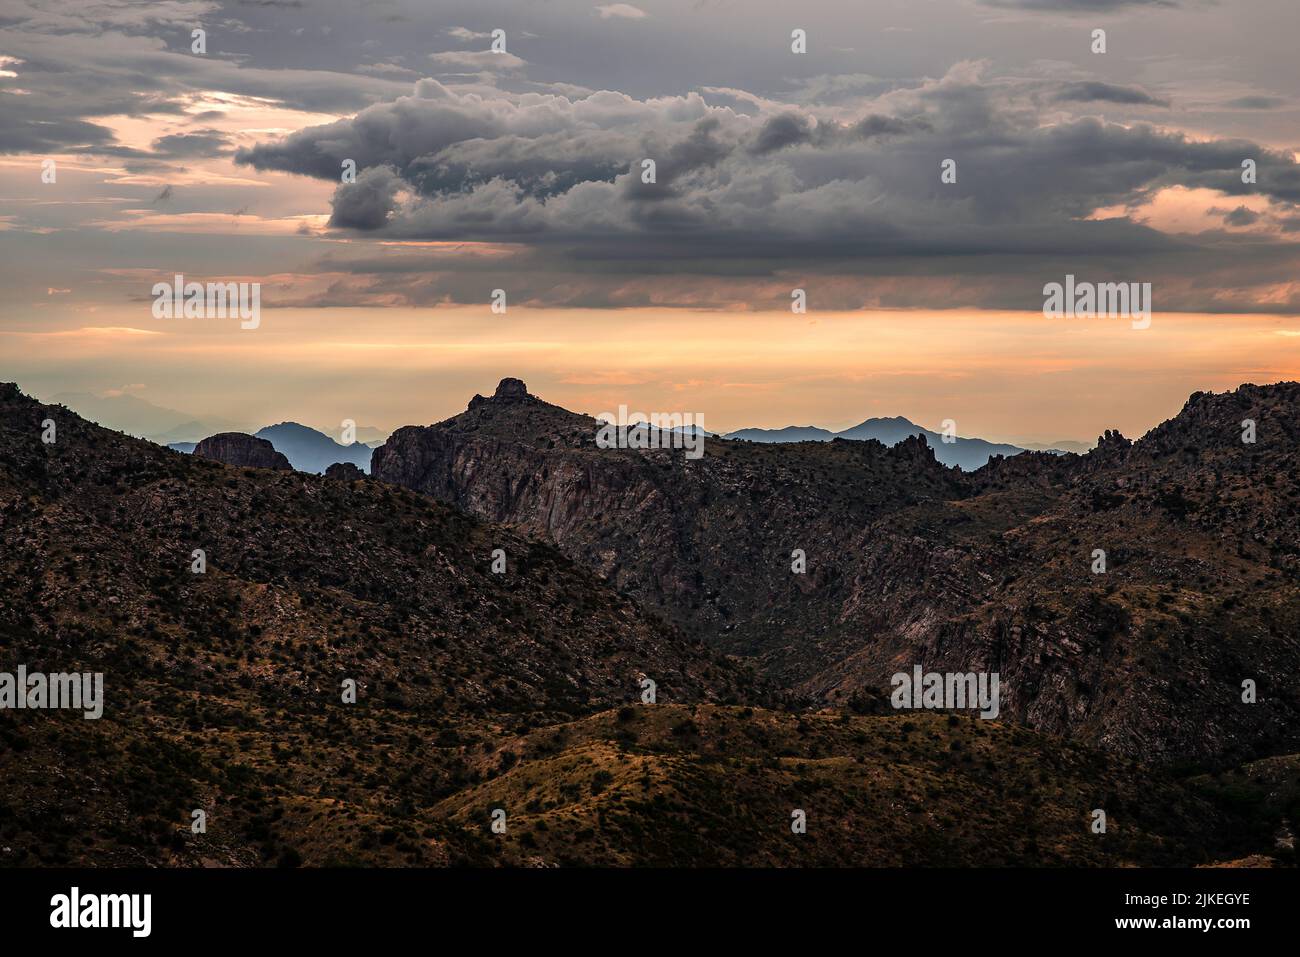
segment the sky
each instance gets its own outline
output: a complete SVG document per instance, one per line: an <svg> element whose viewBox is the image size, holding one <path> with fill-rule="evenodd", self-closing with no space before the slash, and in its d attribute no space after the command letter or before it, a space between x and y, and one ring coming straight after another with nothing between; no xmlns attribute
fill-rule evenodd
<svg viewBox="0 0 1300 957"><path fill-rule="evenodd" d="M536 395L578 411L696 412L711 431L803 424L843 429L873 415L904 415L925 426L1002 441L1090 440L1109 427L1135 436L1176 413L1191 392L1300 378L1300 77L1293 48L1300 14L1291 0L886 0L848 5L839 0L663 0L632 3L304 0L0 0L0 377L46 400L61 394L123 395L251 429L290 418L323 428L347 418L384 429L444 419L505 376L522 377ZM152 286L179 273L190 281L260 283L262 316L253 330L230 318L156 318ZM1152 325L1135 330L1126 318L1046 318L1043 286L1066 279L1151 284ZM803 290L807 312L791 311L793 290ZM506 311L492 311L493 290L504 291Z"/></svg>

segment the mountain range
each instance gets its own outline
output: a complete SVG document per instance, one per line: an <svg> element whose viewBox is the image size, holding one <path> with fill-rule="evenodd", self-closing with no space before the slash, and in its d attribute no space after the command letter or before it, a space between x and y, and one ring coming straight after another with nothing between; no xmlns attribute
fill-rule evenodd
<svg viewBox="0 0 1300 957"><path fill-rule="evenodd" d="M1293 519L1300 488L1278 476L1300 477L1300 385L1246 386L1225 395L1194 394L1178 415L1135 442L1108 431L1087 456L1024 452L969 473L944 467L924 434L889 445L873 439L771 444L713 438L697 461L674 449L597 448L591 439L598 423L504 384L493 397L475 396L466 412L432 426L400 428L373 454L372 475L554 543L569 557L714 648L750 661L780 685L844 707L879 695L901 662L923 662L941 671L998 671L1005 683L1003 712L1036 729L1159 760L1231 761L1300 747L1300 689L1286 676L1300 665L1300 534ZM1270 690L1250 707L1241 705L1242 681ZM1242 420L1258 423L1257 442L1242 443ZM798 551L807 565L804 573L792 573Z"/></svg>
<svg viewBox="0 0 1300 957"><path fill-rule="evenodd" d="M923 435L934 452L936 460L944 465L972 471L983 466L994 456L1013 456L1026 450L1014 445L988 442L982 439L943 435L924 428L903 417L869 418L856 426L836 433L813 426L792 426L779 429L748 428L728 433L723 437L730 439L766 443L828 442L837 438L848 440L874 440L892 447L908 438ZM1081 443L1066 443L1074 447L1068 451L1083 451L1087 448ZM1065 448L1051 448L1043 450L1063 452Z"/></svg>
<svg viewBox="0 0 1300 957"><path fill-rule="evenodd" d="M129 393L98 395L90 393L63 393L52 397L54 402L75 410L88 419L137 437L147 438L160 444L195 442L209 435L238 429L237 423L219 418L208 418L201 420L187 413L160 406Z"/></svg>
<svg viewBox="0 0 1300 957"><path fill-rule="evenodd" d="M326 434L294 422L284 422L258 430L254 436L270 442L277 451L285 455L294 469L322 475L330 465L337 463L352 463L364 472L369 471L372 448L359 441L346 445L339 443Z"/></svg>
<svg viewBox="0 0 1300 957"><path fill-rule="evenodd" d="M87 419L136 437L144 438L177 451L191 453L200 440L220 434L240 432L239 426L230 420L210 417L199 419L187 413L163 407L130 394L97 395L89 393L64 393L54 397L54 401L76 411ZM333 463L352 463L364 471L368 471L370 450L383 441L387 434L373 427L361 426L356 428L356 442L346 446L320 431L292 421L259 429L254 435L269 441L289 459L295 469L321 474Z"/></svg>
<svg viewBox="0 0 1300 957"><path fill-rule="evenodd" d="M26 709L0 720L0 864L209 865L1151 865L1292 863L1300 800L1297 728L1300 385L1246 386L1225 395L1194 394L1180 413L1135 442L1110 432L1084 457L1024 452L968 474L939 465L927 437L769 445L710 437L698 461L677 450L597 449L594 420L544 402L513 382L442 423L400 429L373 454L373 477L221 464L110 431L0 384L0 667L104 673L105 717ZM892 709L889 674L912 668L1001 673L1000 718ZM1088 828L1094 808L1110 815L1104 837ZM807 813L808 833L791 834L792 810ZM206 811L206 832L190 830L193 809ZM1244 419L1257 424L1256 442L1241 442ZM238 454L247 435L214 443Z"/></svg>
<svg viewBox="0 0 1300 957"><path fill-rule="evenodd" d="M283 454L295 470L323 475L331 464L341 463L354 465L363 472L368 472L373 447L358 441L347 446L337 442L326 434L294 422L284 422L277 425L265 427L252 436L269 442L275 451ZM193 453L201 442L169 443L172 450L184 453Z"/></svg>

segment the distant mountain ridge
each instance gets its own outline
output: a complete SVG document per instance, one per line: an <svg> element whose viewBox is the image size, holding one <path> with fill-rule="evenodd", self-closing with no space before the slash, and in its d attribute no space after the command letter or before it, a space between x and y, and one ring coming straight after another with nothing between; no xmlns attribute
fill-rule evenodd
<svg viewBox="0 0 1300 957"><path fill-rule="evenodd" d="M295 422L283 422L259 430L254 436L267 440L280 452L286 456L295 470L323 475L330 465L337 463L351 463L365 472L369 473L372 448L360 442L349 445L340 444L326 434Z"/></svg>
<svg viewBox="0 0 1300 957"><path fill-rule="evenodd" d="M91 421L139 438L145 438L162 445L177 443L195 443L204 438L221 432L236 431L241 427L238 423L222 418L208 418L200 419L189 413L163 407L131 394L107 395L102 396L89 393L60 393L50 401L66 406Z"/></svg>
<svg viewBox="0 0 1300 957"><path fill-rule="evenodd" d="M329 466L340 463L353 465L368 474L373 447L359 441L351 445L342 445L324 433L295 422L283 422L276 425L265 427L254 433L253 437L267 441L288 460L291 466L298 471L324 475ZM172 450L188 454L194 452L197 442L178 442L167 445Z"/></svg>
<svg viewBox="0 0 1300 957"><path fill-rule="evenodd" d="M873 439L887 446L893 446L910 437L924 434L937 459L942 464L970 471L980 468L996 455L1008 457L1022 453L1027 449L1010 444L990 442L979 438L948 437L920 426L901 416L893 417L873 417L851 428L835 432L813 426L790 426L780 429L748 428L727 433L724 438L765 443L782 443L812 441L824 442L842 439L861 441ZM1043 449L1055 452L1066 451L1062 449Z"/></svg>

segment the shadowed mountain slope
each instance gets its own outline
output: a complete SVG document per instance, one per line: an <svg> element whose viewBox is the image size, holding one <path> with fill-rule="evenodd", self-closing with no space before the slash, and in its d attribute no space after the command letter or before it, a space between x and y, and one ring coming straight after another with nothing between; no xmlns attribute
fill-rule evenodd
<svg viewBox="0 0 1300 957"><path fill-rule="evenodd" d="M710 439L698 461L677 450L599 449L594 442L597 423L512 388L509 394L475 398L466 412L434 426L401 428L374 454L373 474L556 543L565 553L722 651L750 657L779 682L831 702L880 700L898 670L997 671L1002 675L1003 713L1037 729L1088 741L1127 754L1228 763L1300 748L1300 691L1290 677L1300 670L1300 542L1294 517L1300 494L1300 384L1286 383L1193 397L1179 415L1135 443L1109 432L1087 456L1022 453L967 475L940 466L925 438L909 438L890 448L876 441L760 444ZM1241 441L1246 418L1258 424L1254 444ZM806 574L791 571L796 548L807 556ZM1257 701L1242 701L1245 681L1255 682Z"/></svg>
<svg viewBox="0 0 1300 957"><path fill-rule="evenodd" d="M733 664L715 658L547 546L380 481L221 465L115 434L0 385L0 672L98 672L104 676L104 717L87 721L78 711L5 710L0 716L0 865L64 864L137 865L720 865L1174 864L1290 860L1274 840L1297 811L1292 757L1280 756L1233 773L1192 778L1010 725L950 715L771 711L780 701ZM656 681L659 704L637 705L644 676ZM1090 833L1090 815L1099 806L1110 815L1106 836ZM807 834L789 830L796 809L807 815ZM489 829L495 810L508 815L505 835ZM491 572L492 551L506 554L505 573ZM854 707L868 712L880 703L858 695Z"/></svg>

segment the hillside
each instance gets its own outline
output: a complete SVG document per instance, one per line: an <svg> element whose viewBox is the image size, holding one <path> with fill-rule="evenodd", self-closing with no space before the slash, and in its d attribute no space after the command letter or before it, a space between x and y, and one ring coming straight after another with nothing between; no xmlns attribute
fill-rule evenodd
<svg viewBox="0 0 1300 957"><path fill-rule="evenodd" d="M155 829L169 840L193 807L265 788L256 761L307 805L365 819L394 813L411 796L370 792L362 783L390 773L389 750L426 791L452 788L459 772L450 752L427 749L488 715L522 726L639 699L642 674L657 681L659 700L756 700L749 679L600 584L556 551L397 488L260 469L233 469L92 426L61 407L39 405L8 384L0 395L0 669L103 672L107 702L102 720L27 711L5 713L6 836L17 826L74 843L88 831L110 846L92 849L96 860L133 861L132 840ZM293 781L321 773L320 761L337 773L337 785L299 793ZM85 786L70 789L48 778L50 766ZM343 680L356 681L357 704L342 704ZM49 860L75 858L86 849L61 845ZM193 549L205 550L206 573L191 572ZM43 445L41 422L57 423L57 441ZM494 548L506 553L505 574L490 571ZM226 807L252 826L260 815ZM82 813L100 815L99 826L87 828ZM105 800L86 803L96 787Z"/></svg>
<svg viewBox="0 0 1300 957"><path fill-rule="evenodd" d="M1005 713L1037 729L1088 741L1124 754L1227 763L1300 749L1300 691L1288 677L1300 669L1300 547L1295 526L1300 385L1286 383L1193 397L1181 414L1135 443L1109 432L1087 456L1023 453L967 475L940 466L925 439L764 444L711 439L698 461L672 450L597 449L594 421L525 394L475 398L466 412L433 426L400 428L373 456L374 474L553 542L571 557L721 651L751 659L777 682L833 704L882 696L899 667L1001 672ZM1240 422L1250 416L1258 422L1258 442L1242 444ZM1258 685L1257 703L1240 701L1246 678ZM806 553L806 574L792 573L792 550ZM1106 572L1093 574L1096 548L1106 552Z"/></svg>
<svg viewBox="0 0 1300 957"><path fill-rule="evenodd" d="M1286 757L1230 774L1194 778L1011 725L949 715L893 713L860 696L849 711L810 712L694 643L547 546L381 481L322 478L289 471L228 467L113 433L0 385L0 670L99 671L105 675L105 716L91 722L68 710L0 713L0 865L794 865L1183 864L1291 860L1274 836L1295 813ZM657 681L658 704L639 704L641 677ZM1091 834L1089 816L1099 806L1109 814L1106 835ZM807 812L807 834L789 831L794 809ZM508 555L505 575L489 570L495 547ZM506 834L488 828L497 808L507 814ZM191 572L194 548L206 550L206 571ZM41 443L44 420L56 421L57 441ZM204 834L189 829L196 808L208 816ZM358 683L355 704L341 698L344 679Z"/></svg>

